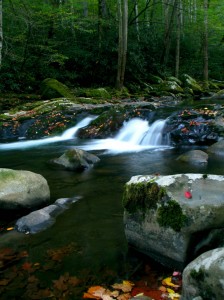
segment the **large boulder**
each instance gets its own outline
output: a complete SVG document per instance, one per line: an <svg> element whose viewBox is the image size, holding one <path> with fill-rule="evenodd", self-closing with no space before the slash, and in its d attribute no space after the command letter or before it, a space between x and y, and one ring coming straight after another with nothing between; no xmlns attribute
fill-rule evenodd
<svg viewBox="0 0 224 300"><path fill-rule="evenodd" d="M31 209L42 204L47 202L50 198L50 192L48 184L46 180L42 175L34 173L29 171L8 169L4 168L0 168L0 209L19 209L24 208Z"/></svg>
<svg viewBox="0 0 224 300"><path fill-rule="evenodd" d="M183 89L177 82L173 80L174 81L169 80L171 81L165 81L159 85L159 90L168 92L176 94L179 93L183 93Z"/></svg>
<svg viewBox="0 0 224 300"><path fill-rule="evenodd" d="M198 84L196 80L187 74L182 74L181 78L181 82L182 81L184 86L191 89L194 93L201 93L202 91L202 87Z"/></svg>
<svg viewBox="0 0 224 300"><path fill-rule="evenodd" d="M183 284L182 295L181 299L186 300L191 300L197 297L202 297L199 299L224 299L224 248L222 247L204 253L198 257L193 261L184 269L183 276Z"/></svg>
<svg viewBox="0 0 224 300"><path fill-rule="evenodd" d="M224 176L200 174L175 174L177 175L161 176L149 175L132 177L130 181L126 183L123 197L125 234L130 245L138 250L171 267L183 268L186 264L200 253L202 249L213 241L217 241L217 235L216 228L224 228L224 200L223 196L224 184ZM209 234L210 238L206 239Z"/></svg>
<svg viewBox="0 0 224 300"><path fill-rule="evenodd" d="M62 97L69 98L74 98L74 96L71 92L67 86L55 79L51 78L46 78L46 79L42 81L41 86L40 92L43 99L49 99Z"/></svg>
<svg viewBox="0 0 224 300"><path fill-rule="evenodd" d="M99 162L100 160L98 157L93 154L92 154L80 149L68 149L63 155L58 158L52 160L51 163L52 163L56 166L58 166L67 170L76 171L81 171L88 168L94 164L95 163Z"/></svg>

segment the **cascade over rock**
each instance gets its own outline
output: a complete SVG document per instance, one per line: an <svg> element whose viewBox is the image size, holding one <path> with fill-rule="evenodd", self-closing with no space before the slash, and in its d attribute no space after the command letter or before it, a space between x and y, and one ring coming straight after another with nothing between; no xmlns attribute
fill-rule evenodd
<svg viewBox="0 0 224 300"><path fill-rule="evenodd" d="M224 210L224 200L223 196L224 184L224 176L196 174L175 174L177 175L161 176L149 175L132 177L130 181L126 183L123 198L125 234L130 245L166 265L174 267L182 268L205 247L209 245L214 247L219 246L216 229L224 228L224 222L223 218Z"/></svg>

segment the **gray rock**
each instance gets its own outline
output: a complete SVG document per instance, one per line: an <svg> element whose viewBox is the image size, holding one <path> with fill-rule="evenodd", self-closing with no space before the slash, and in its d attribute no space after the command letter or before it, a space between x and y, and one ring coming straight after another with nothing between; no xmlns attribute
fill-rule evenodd
<svg viewBox="0 0 224 300"><path fill-rule="evenodd" d="M221 140L217 142L210 146L207 150L210 154L211 153L217 155L224 155L224 140Z"/></svg>
<svg viewBox="0 0 224 300"><path fill-rule="evenodd" d="M83 150L79 149L68 149L63 155L58 158L51 161L54 165L64 168L67 170L75 171L78 170L83 170L88 168L94 164L100 161L100 159L96 156Z"/></svg>
<svg viewBox="0 0 224 300"><path fill-rule="evenodd" d="M182 300L203 299L224 299L224 248L219 248L206 252L199 256L186 267L183 272L183 279Z"/></svg>
<svg viewBox="0 0 224 300"><path fill-rule="evenodd" d="M203 151L199 150L192 150L180 155L177 159L177 160L182 162L196 164L206 164L208 161L208 154Z"/></svg>
<svg viewBox="0 0 224 300"><path fill-rule="evenodd" d="M27 208L29 209L37 206L47 202L50 198L50 192L48 184L46 180L42 175L34 173L29 171L8 169L0 168L0 209L14 209Z"/></svg>
<svg viewBox="0 0 224 300"><path fill-rule="evenodd" d="M15 225L16 230L20 232L34 234L42 231L46 229L54 224L57 216L62 213L67 209L68 209L70 204L75 202L80 198L78 197L74 198L63 198L56 200L54 204L50 205L38 210L34 211L29 214L18 219Z"/></svg>
<svg viewBox="0 0 224 300"><path fill-rule="evenodd" d="M196 174L175 174L177 175L163 176L148 175L142 176L135 176L126 184L123 199L124 209L124 218L125 232L128 242L138 250L171 267L182 268L186 266L186 262L194 257L213 240L218 242L217 235L217 230L224 228L224 198L223 194L224 186L224 176ZM208 240L205 239L209 236Z"/></svg>

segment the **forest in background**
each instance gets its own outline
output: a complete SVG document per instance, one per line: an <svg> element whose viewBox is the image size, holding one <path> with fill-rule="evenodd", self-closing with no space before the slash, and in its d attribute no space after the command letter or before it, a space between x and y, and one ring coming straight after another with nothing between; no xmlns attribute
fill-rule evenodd
<svg viewBox="0 0 224 300"><path fill-rule="evenodd" d="M224 2L220 0L78 0L0 0L0 62L1 66L0 75L0 92L33 93L38 91L41 81L47 78L54 78L72 87L87 87L110 86L120 88L124 86L130 89L138 88L145 82L150 82L150 74L157 75L163 78L170 76L180 77L182 73L187 73L191 76L205 82L209 79L224 80L224 26L223 22Z"/></svg>

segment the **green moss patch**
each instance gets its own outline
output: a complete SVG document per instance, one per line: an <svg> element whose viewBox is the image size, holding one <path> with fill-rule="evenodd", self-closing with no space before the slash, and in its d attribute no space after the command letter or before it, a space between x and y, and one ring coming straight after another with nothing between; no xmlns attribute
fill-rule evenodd
<svg viewBox="0 0 224 300"><path fill-rule="evenodd" d="M157 220L160 226L166 227L170 227L175 231L179 232L184 225L186 221L186 215L184 215L180 206L179 203L174 200L168 200L168 201L164 203L158 208L157 215Z"/></svg>
<svg viewBox="0 0 224 300"><path fill-rule="evenodd" d="M162 198L165 194L165 190L164 189L159 187L158 184L152 181L153 182L144 182L133 184L127 184L123 195L123 205L128 212L133 212L139 209L143 211L147 210L148 209L156 209L157 205L157 202L162 199Z"/></svg>
<svg viewBox="0 0 224 300"><path fill-rule="evenodd" d="M14 179L16 176L13 170L12 171L10 170L0 170L0 182L3 181L10 179Z"/></svg>

